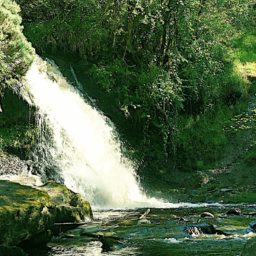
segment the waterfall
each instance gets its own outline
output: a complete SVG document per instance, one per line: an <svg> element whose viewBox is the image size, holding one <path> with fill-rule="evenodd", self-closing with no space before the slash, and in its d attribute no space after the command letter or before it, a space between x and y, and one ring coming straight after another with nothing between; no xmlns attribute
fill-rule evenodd
<svg viewBox="0 0 256 256"><path fill-rule="evenodd" d="M45 123L50 130L51 136L40 144L44 151L47 151L47 155L58 169L66 186L73 190L86 196L93 206L115 208L143 206L150 201L145 195L140 187L136 176L135 169L131 161L122 155L120 142L115 134L115 130L106 117L96 109L87 103L79 93L65 79L60 73L52 72L48 73L49 65L52 70L52 66L43 61L38 58L32 65L26 76L26 83L34 104L37 108L40 123Z"/></svg>

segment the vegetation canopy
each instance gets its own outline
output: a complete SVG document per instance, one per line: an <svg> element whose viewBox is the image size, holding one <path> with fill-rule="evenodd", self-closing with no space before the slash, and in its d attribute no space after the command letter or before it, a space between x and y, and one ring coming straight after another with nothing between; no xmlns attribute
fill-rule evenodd
<svg viewBox="0 0 256 256"><path fill-rule="evenodd" d="M19 15L20 9L18 5L14 1L10 0L1 0L0 3L0 91L4 85L12 85L18 82L21 76L25 74L33 58L34 51L33 50L30 43L28 42L22 32L21 19Z"/></svg>

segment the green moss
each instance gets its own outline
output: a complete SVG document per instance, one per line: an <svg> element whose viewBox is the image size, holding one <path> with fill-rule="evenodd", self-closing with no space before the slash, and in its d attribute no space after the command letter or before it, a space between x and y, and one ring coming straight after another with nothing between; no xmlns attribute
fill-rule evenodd
<svg viewBox="0 0 256 256"><path fill-rule="evenodd" d="M231 203L235 203L235 204L237 203L238 204L242 202L254 204L256 199L256 191L252 192L243 192L236 194L228 196L230 197L224 198L224 202Z"/></svg>
<svg viewBox="0 0 256 256"><path fill-rule="evenodd" d="M0 244L11 245L16 245L35 236L44 232L49 229L53 229L55 222L77 222L92 217L91 209L89 203L78 195L72 192L62 185L51 182L49 187L46 185L39 190L34 188L7 181L0 180L0 230ZM77 198L77 201L72 201L72 197Z"/></svg>
<svg viewBox="0 0 256 256"><path fill-rule="evenodd" d="M76 193L72 192L63 185L60 184L53 181L50 181L40 188L42 191L46 191L50 197L52 202L56 205L59 206L70 206L72 207L68 209L72 212L72 214L76 216L76 220L82 220L83 216L87 216L92 217L92 211L89 203L80 195ZM76 211L76 213L73 212Z"/></svg>
<svg viewBox="0 0 256 256"><path fill-rule="evenodd" d="M234 42L233 55L236 59L239 59L242 63L251 62L255 62L256 60L256 35L254 34L246 34L241 37Z"/></svg>
<svg viewBox="0 0 256 256"><path fill-rule="evenodd" d="M35 189L30 187L22 186L22 185L6 181L0 181L0 189L1 193L0 200L0 213L1 219L0 228L1 232L0 237L0 243L9 244L17 244L21 241L26 239L52 225L53 219L50 222L48 216L41 214L41 212L45 206L51 206L50 198L47 193Z"/></svg>

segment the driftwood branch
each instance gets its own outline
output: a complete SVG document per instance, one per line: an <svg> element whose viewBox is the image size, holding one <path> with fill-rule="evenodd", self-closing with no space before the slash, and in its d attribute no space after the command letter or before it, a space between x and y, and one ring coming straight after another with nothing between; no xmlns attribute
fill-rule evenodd
<svg viewBox="0 0 256 256"><path fill-rule="evenodd" d="M148 210L142 214L139 218L141 221L141 219L145 219L150 212L150 209L146 209Z"/></svg>

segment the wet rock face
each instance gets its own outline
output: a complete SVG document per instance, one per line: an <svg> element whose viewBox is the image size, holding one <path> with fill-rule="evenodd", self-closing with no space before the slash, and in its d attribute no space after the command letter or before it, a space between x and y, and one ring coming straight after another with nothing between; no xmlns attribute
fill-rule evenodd
<svg viewBox="0 0 256 256"><path fill-rule="evenodd" d="M0 121L1 127L11 127L18 124L21 125L26 125L33 120L33 111L25 101L11 90L9 89L5 89L4 93L4 97L1 99L2 113L0 113Z"/></svg>
<svg viewBox="0 0 256 256"><path fill-rule="evenodd" d="M34 147L36 143L38 134L37 135L35 112L35 108L30 106L21 96L23 94L26 94L25 89L23 93L24 86L15 84L10 88L5 88L3 92L0 96L1 109L0 110L0 150L7 152L12 155L18 156L21 159L27 159ZM5 165L1 164L1 155L0 158L0 162L1 166L0 170L3 171L3 166L9 173L11 169L10 164L13 164L13 160L11 163L5 162ZM17 170L17 160L12 171ZM23 164L20 161L19 164ZM25 168L22 165L21 168Z"/></svg>
<svg viewBox="0 0 256 256"><path fill-rule="evenodd" d="M34 188L3 180L0 180L0 245L18 245L26 241L35 242L36 245L41 244L45 244L51 237L51 230L54 229L54 224L57 222L77 222L93 217L89 203L79 195L72 192L63 185L54 182L50 182L39 189Z"/></svg>
<svg viewBox="0 0 256 256"><path fill-rule="evenodd" d="M27 165L25 161L20 160L18 157L14 156L1 152L0 153L0 176L5 175L19 175L25 172L27 173L28 171Z"/></svg>

